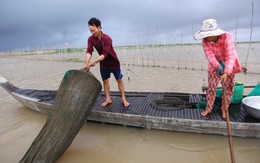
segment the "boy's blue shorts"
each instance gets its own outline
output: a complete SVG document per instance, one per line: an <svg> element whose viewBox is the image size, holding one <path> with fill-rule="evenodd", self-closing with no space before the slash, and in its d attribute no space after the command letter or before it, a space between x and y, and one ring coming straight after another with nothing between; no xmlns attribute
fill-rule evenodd
<svg viewBox="0 0 260 163"><path fill-rule="evenodd" d="M123 76L121 72L121 69L108 69L100 68L100 70L101 76L103 81L109 79L110 77L110 75L112 72L116 80L118 80L122 79Z"/></svg>

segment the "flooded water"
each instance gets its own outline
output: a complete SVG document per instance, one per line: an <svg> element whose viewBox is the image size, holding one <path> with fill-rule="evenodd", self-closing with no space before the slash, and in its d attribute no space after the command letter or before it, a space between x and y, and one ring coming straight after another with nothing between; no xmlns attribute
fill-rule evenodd
<svg viewBox="0 0 260 163"><path fill-rule="evenodd" d="M135 128L89 122L86 122L76 137L71 145L64 154L58 161L58 163L83 163L87 162L108 163L157 163L161 162L166 163L180 162L187 163L193 162L194 163L226 163L230 162L230 158L228 138L224 136L208 135L163 131ZM45 123L46 119L46 115L30 110L19 103L0 86L0 163L15 163L19 162ZM206 71L193 70L181 70L168 68L164 68L129 66L122 66L125 86L127 91L186 92L194 92L201 93L201 87L203 79L207 79L207 75ZM80 69L83 63L14 59L8 59L0 58L0 76L5 77L15 85L19 87L41 89L58 89L62 78L66 71L70 69ZM234 152L237 163L259 163L260 157L260 140L252 138L241 138L233 137ZM248 85L256 85L260 80L260 75L252 74L243 75L239 74L236 79ZM100 80L99 70L98 66L91 69L95 76ZM117 86L113 78L110 80L111 86L111 90L117 91Z"/></svg>

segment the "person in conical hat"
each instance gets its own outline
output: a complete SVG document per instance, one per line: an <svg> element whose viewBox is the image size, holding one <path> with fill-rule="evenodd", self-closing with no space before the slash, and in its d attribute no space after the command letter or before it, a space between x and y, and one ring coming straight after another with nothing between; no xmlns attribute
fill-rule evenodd
<svg viewBox="0 0 260 163"><path fill-rule="evenodd" d="M231 98L233 94L235 79L235 74L242 72L242 68L240 64L239 59L235 47L234 42L230 33L223 30L218 27L218 22L214 19L207 19L202 22L199 32L198 30L193 36L196 41L202 39L202 46L206 57L208 61L208 86L206 96L206 101L207 103L206 110L200 113L203 116L205 116L212 112L213 107L216 95L216 89L219 82L223 80L225 85L226 91L225 89L227 105L228 107L230 104ZM226 116L224 102L224 98L222 97L221 109L222 111L222 118L226 120Z"/></svg>

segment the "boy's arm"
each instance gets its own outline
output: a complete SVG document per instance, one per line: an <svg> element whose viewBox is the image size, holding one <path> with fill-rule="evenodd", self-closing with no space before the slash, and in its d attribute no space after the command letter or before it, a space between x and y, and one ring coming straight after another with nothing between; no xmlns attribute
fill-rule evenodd
<svg viewBox="0 0 260 163"><path fill-rule="evenodd" d="M86 70L88 70L90 67L90 63L89 62L92 56L90 53L86 53L86 57L85 62L83 69Z"/></svg>
<svg viewBox="0 0 260 163"><path fill-rule="evenodd" d="M105 56L103 54L101 55L90 64L90 66L95 66L96 64L97 63L105 59Z"/></svg>

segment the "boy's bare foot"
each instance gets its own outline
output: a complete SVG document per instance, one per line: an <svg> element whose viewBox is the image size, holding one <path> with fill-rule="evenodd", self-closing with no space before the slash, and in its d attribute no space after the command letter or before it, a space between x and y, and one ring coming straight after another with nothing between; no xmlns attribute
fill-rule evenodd
<svg viewBox="0 0 260 163"><path fill-rule="evenodd" d="M111 101L106 101L102 103L101 106L104 107L105 107L111 104L113 102Z"/></svg>
<svg viewBox="0 0 260 163"><path fill-rule="evenodd" d="M123 104L126 109L130 104L129 102L125 101L123 101Z"/></svg>
<svg viewBox="0 0 260 163"><path fill-rule="evenodd" d="M202 112L201 113L202 116L206 116L210 113L212 112L210 110L206 110Z"/></svg>

